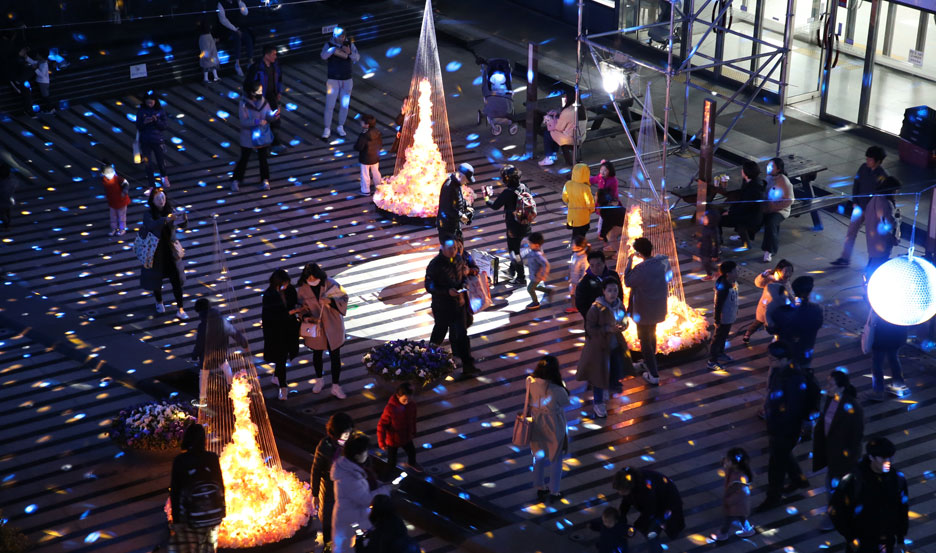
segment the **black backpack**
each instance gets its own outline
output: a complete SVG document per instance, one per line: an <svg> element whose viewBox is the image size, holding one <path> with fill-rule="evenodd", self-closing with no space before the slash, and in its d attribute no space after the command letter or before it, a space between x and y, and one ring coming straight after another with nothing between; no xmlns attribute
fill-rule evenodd
<svg viewBox="0 0 936 553"><path fill-rule="evenodd" d="M187 524L194 528L201 528L217 526L221 523L225 515L225 508L224 489L217 481L207 480L197 480L189 487L182 490L180 505ZM198 472L204 473L208 470L204 468Z"/></svg>

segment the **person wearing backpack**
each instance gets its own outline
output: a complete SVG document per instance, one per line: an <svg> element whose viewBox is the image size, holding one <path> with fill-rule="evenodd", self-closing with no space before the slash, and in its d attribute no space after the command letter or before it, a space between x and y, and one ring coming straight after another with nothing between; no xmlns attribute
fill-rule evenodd
<svg viewBox="0 0 936 553"><path fill-rule="evenodd" d="M507 248L510 259L509 274L514 284L521 286L526 285L526 280L523 262L521 258L520 250L522 241L531 231L531 226L537 215L536 204L529 189L521 181L522 172L513 165L505 165L501 171L501 180L505 187L498 195L496 199L491 199L493 192L493 187L487 186L483 187L486 204L494 210L504 209L504 216L506 228Z"/></svg>
<svg viewBox="0 0 936 553"><path fill-rule="evenodd" d="M206 450L206 435L204 427L196 422L186 428L181 444L183 452L174 459L171 472L170 501L172 518L168 548L168 553L212 553L216 551L219 527L226 514L224 483L218 455Z"/></svg>

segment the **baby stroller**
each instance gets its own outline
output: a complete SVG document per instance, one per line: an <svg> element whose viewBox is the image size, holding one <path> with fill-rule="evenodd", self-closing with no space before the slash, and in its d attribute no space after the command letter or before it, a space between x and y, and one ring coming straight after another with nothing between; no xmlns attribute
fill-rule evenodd
<svg viewBox="0 0 936 553"><path fill-rule="evenodd" d="M486 119L493 135L497 136L501 134L504 126L507 126L509 135L514 135L518 132L519 126L513 119L514 110L510 60L504 59L493 59L485 60L478 58L478 62L482 69L482 83L483 108L478 111L478 125L482 120L482 116Z"/></svg>

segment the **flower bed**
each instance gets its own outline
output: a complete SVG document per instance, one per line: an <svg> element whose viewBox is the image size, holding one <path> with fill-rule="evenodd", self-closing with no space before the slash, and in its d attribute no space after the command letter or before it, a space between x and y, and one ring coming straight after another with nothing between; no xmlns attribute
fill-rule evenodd
<svg viewBox="0 0 936 553"><path fill-rule="evenodd" d="M113 420L109 432L110 437L120 448L147 451L171 451L179 449L184 431L190 423L195 422L195 410L192 406L178 402L159 401L146 403L127 409L121 410Z"/></svg>
<svg viewBox="0 0 936 553"><path fill-rule="evenodd" d="M399 382L408 381L419 387L423 387L431 382L442 378L455 370L455 364L450 354L441 348L425 341L401 340L394 340L371 348L363 357L363 363L369 373L389 382Z"/></svg>

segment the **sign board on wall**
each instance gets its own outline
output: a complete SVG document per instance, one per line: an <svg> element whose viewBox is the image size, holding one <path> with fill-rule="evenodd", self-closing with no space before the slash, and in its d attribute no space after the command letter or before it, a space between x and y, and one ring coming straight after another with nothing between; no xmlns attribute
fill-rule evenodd
<svg viewBox="0 0 936 553"><path fill-rule="evenodd" d="M909 52L908 59L909 63L910 63L916 67L922 67L923 63L923 58L924 52L921 50L910 49Z"/></svg>
<svg viewBox="0 0 936 553"><path fill-rule="evenodd" d="M143 78L147 76L147 67L145 63L141 64L133 65L130 66L130 78L132 79Z"/></svg>

